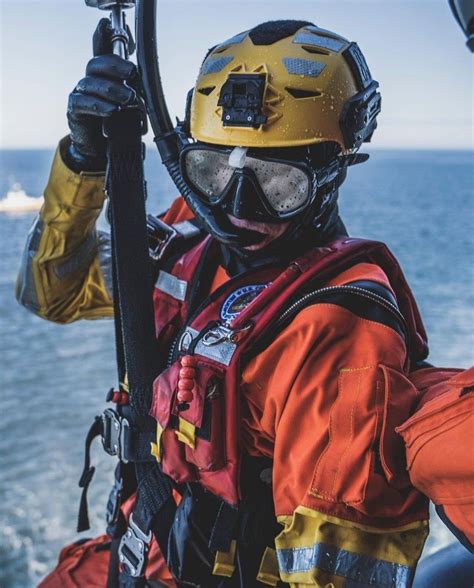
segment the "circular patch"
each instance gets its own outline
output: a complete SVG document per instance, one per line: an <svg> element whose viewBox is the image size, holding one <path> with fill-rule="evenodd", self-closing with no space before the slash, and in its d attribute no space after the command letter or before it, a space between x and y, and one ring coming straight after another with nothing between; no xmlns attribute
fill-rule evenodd
<svg viewBox="0 0 474 588"><path fill-rule="evenodd" d="M227 323L229 323L237 316L257 297L260 292L266 288L269 284L260 284L258 285L250 285L239 288L230 294L226 299L221 307L220 316L221 320Z"/></svg>

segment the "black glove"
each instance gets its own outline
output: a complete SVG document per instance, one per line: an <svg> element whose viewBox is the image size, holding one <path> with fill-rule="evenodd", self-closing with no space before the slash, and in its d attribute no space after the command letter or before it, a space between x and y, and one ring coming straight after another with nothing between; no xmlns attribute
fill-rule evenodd
<svg viewBox="0 0 474 588"><path fill-rule="evenodd" d="M80 80L69 97L67 115L70 132L70 141L62 155L67 166L76 172L85 171L104 171L106 166L106 141L102 132L103 120L124 108L144 108L143 102L138 92L138 71L134 64L112 53L111 32L111 22L104 18L99 23L93 37L94 58L89 61L86 68L86 77ZM129 31L129 53L133 53L134 45Z"/></svg>

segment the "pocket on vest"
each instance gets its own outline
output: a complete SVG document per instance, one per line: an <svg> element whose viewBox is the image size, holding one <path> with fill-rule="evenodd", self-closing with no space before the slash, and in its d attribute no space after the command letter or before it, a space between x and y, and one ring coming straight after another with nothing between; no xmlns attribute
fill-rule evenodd
<svg viewBox="0 0 474 588"><path fill-rule="evenodd" d="M224 467L226 463L224 422L225 416L225 404L222 369L210 363L198 362L195 368L196 373L194 386L192 392L192 399L184 404L179 402L177 397L179 374L181 367L179 360L157 377L153 385L153 398L151 414L158 422L158 435L157 442L159 458L163 465L163 470L177 482L194 481L198 479L200 471L215 471Z"/></svg>

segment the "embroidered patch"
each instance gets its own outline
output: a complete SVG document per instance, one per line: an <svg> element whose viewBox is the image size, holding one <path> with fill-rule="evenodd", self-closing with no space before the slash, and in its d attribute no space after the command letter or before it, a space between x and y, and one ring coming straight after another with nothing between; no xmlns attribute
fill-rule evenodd
<svg viewBox="0 0 474 588"><path fill-rule="evenodd" d="M257 297L260 292L266 288L269 284L261 284L257 285L250 285L242 287L236 290L229 295L224 302L221 308L220 315L221 320L227 323L229 323L236 317Z"/></svg>

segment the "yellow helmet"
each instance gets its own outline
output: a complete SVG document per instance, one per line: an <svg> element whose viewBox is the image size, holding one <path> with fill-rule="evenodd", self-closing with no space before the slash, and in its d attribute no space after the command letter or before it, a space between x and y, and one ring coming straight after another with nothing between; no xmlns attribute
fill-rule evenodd
<svg viewBox="0 0 474 588"><path fill-rule="evenodd" d="M380 95L377 91L378 83L373 80L364 58L358 46L339 35L304 21L271 21L235 36L213 48L206 57L201 67L192 97L188 119L191 137L202 142L230 146L257 147L291 147L331 141L339 144L343 153L349 153L357 149L363 141L369 141L376 126L376 117L380 110Z"/></svg>

